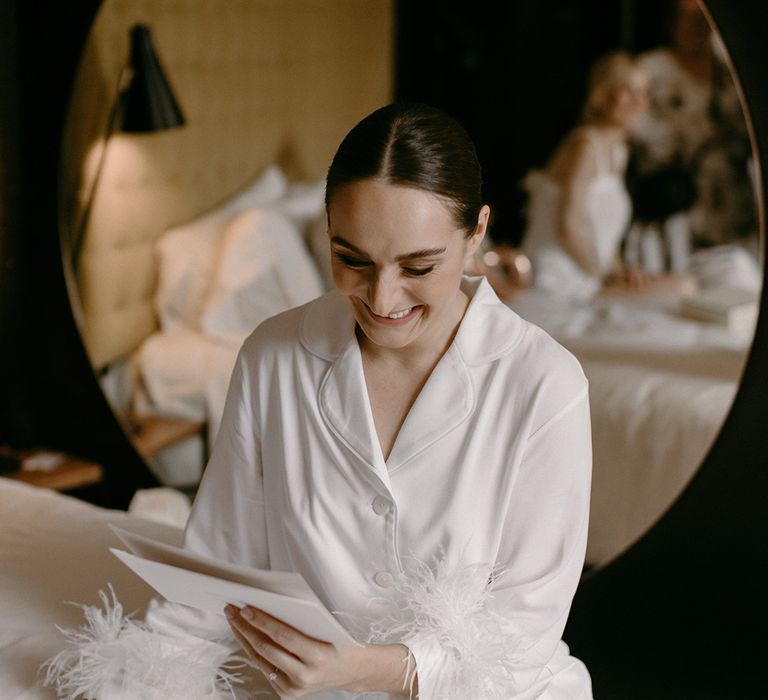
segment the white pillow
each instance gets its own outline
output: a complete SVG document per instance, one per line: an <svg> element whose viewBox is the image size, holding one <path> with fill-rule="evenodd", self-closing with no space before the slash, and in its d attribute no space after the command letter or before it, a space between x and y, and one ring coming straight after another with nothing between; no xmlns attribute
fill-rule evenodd
<svg viewBox="0 0 768 700"><path fill-rule="evenodd" d="M324 180L312 182L302 182L290 184L286 193L281 199L269 205L278 208L302 225L306 245L314 261L322 280L324 290L330 290L333 286L330 248L327 233L327 218L325 208L325 194L326 184Z"/></svg>
<svg viewBox="0 0 768 700"><path fill-rule="evenodd" d="M213 210L186 224L169 229L162 235L157 244L158 260L158 283L155 298L155 308L162 329L167 331L179 327L195 328L210 285L219 246L219 239L229 222L244 210L279 199L287 193L287 180L278 166L271 166L249 186Z"/></svg>
<svg viewBox="0 0 768 700"><path fill-rule="evenodd" d="M208 337L219 342L240 344L261 321L282 311L304 303L321 295L324 291L322 281L316 266L307 249L302 236L300 226L283 212L279 205L245 211L231 222L227 228L211 286L200 320L201 331Z"/></svg>
<svg viewBox="0 0 768 700"><path fill-rule="evenodd" d="M324 211L325 180L318 181L300 182L289 184L285 193L275 204L281 211L296 221L304 225L316 218Z"/></svg>

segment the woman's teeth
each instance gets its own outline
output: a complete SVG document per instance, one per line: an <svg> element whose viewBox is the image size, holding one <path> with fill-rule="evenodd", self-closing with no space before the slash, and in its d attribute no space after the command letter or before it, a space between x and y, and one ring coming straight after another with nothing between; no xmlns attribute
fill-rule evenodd
<svg viewBox="0 0 768 700"><path fill-rule="evenodd" d="M394 319L399 319L404 317L408 315L412 311L414 307L413 307L394 313L385 315L387 318Z"/></svg>

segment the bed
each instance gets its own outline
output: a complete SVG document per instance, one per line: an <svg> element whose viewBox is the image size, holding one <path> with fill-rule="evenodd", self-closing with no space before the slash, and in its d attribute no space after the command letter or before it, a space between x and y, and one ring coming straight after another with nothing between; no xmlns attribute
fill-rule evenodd
<svg viewBox="0 0 768 700"><path fill-rule="evenodd" d="M99 594L111 585L126 613L135 612L135 617L141 618L153 592L146 584L109 552L108 547L123 547L109 528L110 524L172 544L181 543L182 530L167 524L136 516L122 511L100 508L62 494L0 477L0 513L3 517L0 532L0 601L0 696L4 700L52 700L58 696L54 689L43 685L45 673L40 666L66 646L66 639L56 627L73 628L83 626L84 618L80 605L101 605ZM262 678L254 673L245 681L248 692L266 698L276 698Z"/></svg>
<svg viewBox="0 0 768 700"><path fill-rule="evenodd" d="M683 318L673 300L604 299L591 305L565 304L530 290L509 304L521 316L543 327L578 358L589 380L593 433L593 491L587 564L600 567L630 545L665 511L689 481L716 436L736 392L750 338L748 328L737 332L721 325ZM196 325L172 324L147 338L134 356L141 380L138 398L150 410L208 420L212 434L217 429L232 366L241 341L260 319L318 294L330 283L320 272L319 261L306 252L302 263L307 269L304 287L297 290L304 297L289 299L273 290L283 288L277 273L251 283L265 287L260 294L243 294L247 311L243 318L230 312L216 325L204 313ZM225 309L239 305L225 294ZM295 255L287 274L298 269ZM249 300L270 300L266 306Z"/></svg>
<svg viewBox="0 0 768 700"><path fill-rule="evenodd" d="M180 540L181 532L166 525L132 516L125 512L102 509L46 489L42 489L0 477L0 512L2 519L0 530L0 601L0 695L5 700L33 700L56 697L53 690L43 688L38 670L42 663L63 648L64 638L53 625L72 627L82 624L82 611L66 601L88 604L98 604L98 591L111 582L127 610L141 611L151 596L151 590L108 551L108 547L120 544L108 527L109 522L169 541Z"/></svg>
<svg viewBox="0 0 768 700"><path fill-rule="evenodd" d="M631 545L665 512L692 477L718 433L735 395L751 337L747 328L736 332L722 325L691 320L680 315L679 302L672 299L600 299L589 305L566 303L530 289L508 303L518 314L542 327L578 357L589 381L593 439L593 483L587 561L590 566L601 566Z"/></svg>

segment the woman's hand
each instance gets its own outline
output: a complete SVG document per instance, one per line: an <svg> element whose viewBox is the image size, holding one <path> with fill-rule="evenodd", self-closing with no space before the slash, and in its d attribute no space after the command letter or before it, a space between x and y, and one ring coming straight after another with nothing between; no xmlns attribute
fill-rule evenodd
<svg viewBox="0 0 768 700"><path fill-rule="evenodd" d="M648 286L653 281L654 277L639 267L628 266L624 268L621 278L621 282L629 289L639 290Z"/></svg>
<svg viewBox="0 0 768 700"><path fill-rule="evenodd" d="M247 654L266 677L275 691L282 696L297 697L329 690L344 690L352 692L375 691L409 695L411 678L416 674L409 650L404 645L396 644L392 645L338 646L312 638L264 612L249 606L240 609L230 604L225 611L233 632Z"/></svg>

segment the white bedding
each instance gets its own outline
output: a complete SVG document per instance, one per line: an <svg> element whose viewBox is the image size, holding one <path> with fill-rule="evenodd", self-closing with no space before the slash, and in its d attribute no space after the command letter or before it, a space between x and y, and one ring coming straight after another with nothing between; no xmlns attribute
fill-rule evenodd
<svg viewBox="0 0 768 700"><path fill-rule="evenodd" d="M111 582L126 611L142 611L151 597L151 590L108 551L108 547L121 545L108 526L110 522L167 541L180 541L181 532L168 526L138 518L121 511L106 510L51 491L0 478L0 653L0 699L5 700L38 700L55 698L56 694L49 688L43 688L38 670L42 663L64 647L64 638L54 626L73 627L82 624L82 610L64 601L93 605L99 603L98 592Z"/></svg>
<svg viewBox="0 0 768 700"><path fill-rule="evenodd" d="M687 320L677 314L675 304L634 300L599 300L591 305L566 305L531 291L508 304L524 317L541 326L573 352L580 361L589 380L594 452L592 500L587 560L592 565L604 563L630 545L673 503L695 472L717 434L735 394L749 342L747 338L731 335L724 327Z"/></svg>
<svg viewBox="0 0 768 700"><path fill-rule="evenodd" d="M596 565L610 560L640 536L674 502L696 470L718 432L734 397L749 341L729 333L725 328L681 318L670 305L634 301L604 300L590 306L567 306L531 291L510 304L519 314L543 327L579 357L590 382L594 453L592 504L587 562ZM208 421L211 440L217 430L238 346L218 343L197 330L179 328L149 337L137 355L145 385L136 398L140 409ZM198 479L202 465L200 445L180 447L155 467L165 470L160 480L176 485Z"/></svg>
<svg viewBox="0 0 768 700"><path fill-rule="evenodd" d="M85 623L80 605L101 605L98 594L111 584L126 614L135 613L134 618L141 619L153 592L144 582L109 552L108 547L125 548L109 528L110 523L164 542L180 545L183 531L175 527L143 519L122 511L100 508L61 494L0 477L0 650L0 700L53 700L58 696L53 688L43 686L44 674L39 671L42 664L65 647L66 639L55 627L76 628ZM245 672L245 683L242 687L248 697L275 698L262 674ZM136 696L120 692L98 700L142 700Z"/></svg>
<svg viewBox="0 0 768 700"><path fill-rule="evenodd" d="M261 320L320 296L328 285L328 258L318 259L318 237L327 244L324 225L324 181L289 184L276 166L272 166L248 189L198 219L168 231L158 243L159 267L158 291L155 300L161 328L145 340L132 357L130 377L135 377L128 402L133 413L142 416L167 416L207 422L209 446L218 431L229 379L240 345ZM150 466L162 483L175 486L194 485L199 481L205 459L202 440L194 438L151 459Z"/></svg>
<svg viewBox="0 0 768 700"><path fill-rule="evenodd" d="M226 344L212 340L199 331L181 327L171 331L156 333L147 338L137 352L134 359L139 367L141 383L136 389L134 409L138 414L160 413L196 421L208 421L209 439L216 434L230 377L239 348L239 344Z"/></svg>

